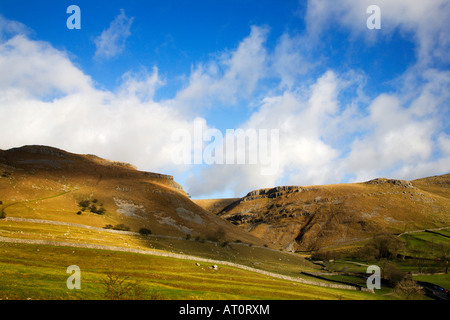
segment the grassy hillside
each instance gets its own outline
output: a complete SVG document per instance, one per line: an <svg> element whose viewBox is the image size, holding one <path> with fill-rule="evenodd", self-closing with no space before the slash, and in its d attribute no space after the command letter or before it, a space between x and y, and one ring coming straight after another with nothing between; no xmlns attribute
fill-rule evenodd
<svg viewBox="0 0 450 320"><path fill-rule="evenodd" d="M436 176L425 178L414 180L410 182L416 187L423 190L433 194L439 195L445 198L450 199L450 174L445 174L447 175Z"/></svg>
<svg viewBox="0 0 450 320"><path fill-rule="evenodd" d="M19 244L0 244L0 274L0 299L105 299L106 290L103 283L107 278L108 273L112 273L127 283L137 283L140 289L139 294L130 293L126 298L132 299L290 299L379 299L384 297L364 292L323 288L277 279L227 266L218 265L217 271L204 262L188 261L170 258L99 250ZM65 286L68 275L66 271L68 265L78 265L81 271L81 290L70 290Z"/></svg>
<svg viewBox="0 0 450 320"><path fill-rule="evenodd" d="M192 238L188 240L184 238L169 237L162 235L142 235L138 233L126 232L102 229L87 228L81 225L77 226L47 223L40 223L24 221L12 221L7 218L0 221L0 243L2 238L6 239L37 240L59 243L68 243L76 245L89 244L101 246L108 246L182 254L186 254L211 259L228 261L264 270L292 276L299 276L301 271L317 271L321 268L299 256L264 247L238 242L218 242Z"/></svg>
<svg viewBox="0 0 450 320"><path fill-rule="evenodd" d="M377 179L364 183L301 187L294 186L255 190L223 209L218 215L257 236L273 244L278 244L289 250L312 251L333 245L345 244L370 238L379 232L400 233L407 231L450 226L450 198L445 197L448 188L449 174L432 180L440 183L427 184L427 188L422 186L427 179L413 182L389 179Z"/></svg>
<svg viewBox="0 0 450 320"><path fill-rule="evenodd" d="M133 231L139 231L142 227L154 233L182 237L189 235L193 237L222 237L229 240L238 240L263 245L262 241L227 222L209 213L190 200L186 192L170 176L159 174L139 171L129 164L113 162L90 155L81 155L73 154L54 148L38 146L28 146L0 152L0 214L9 217L43 219L82 224L101 228L108 225L124 224Z"/></svg>

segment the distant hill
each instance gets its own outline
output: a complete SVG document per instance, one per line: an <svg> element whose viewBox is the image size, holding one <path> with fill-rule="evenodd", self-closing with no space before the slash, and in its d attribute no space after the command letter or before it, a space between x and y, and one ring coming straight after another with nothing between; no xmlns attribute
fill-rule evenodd
<svg viewBox="0 0 450 320"><path fill-rule="evenodd" d="M400 233L406 231L446 226L450 226L450 174L410 181L381 178L362 183L343 184L305 187L299 186L283 186L251 191L244 197L237 200L213 200L216 205L213 211L206 200L196 202L226 220L273 244L280 245L289 250L309 251L369 238L379 232ZM219 204L223 205L222 209L218 208Z"/></svg>
<svg viewBox="0 0 450 320"><path fill-rule="evenodd" d="M53 220L87 225L97 227L114 226L122 224L135 231L145 228L156 234L183 237L188 236L206 238L217 233L229 240L238 240L263 245L263 241L249 234L244 230L206 211L190 200L187 194L171 175L139 171L130 164L106 160L93 155L81 155L46 146L25 146L8 150L0 150L0 214L12 217Z"/></svg>

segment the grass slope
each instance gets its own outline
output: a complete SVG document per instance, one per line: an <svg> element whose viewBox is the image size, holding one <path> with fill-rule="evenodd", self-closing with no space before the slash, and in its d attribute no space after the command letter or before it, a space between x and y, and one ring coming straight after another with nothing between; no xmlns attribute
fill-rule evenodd
<svg viewBox="0 0 450 320"><path fill-rule="evenodd" d="M177 259L136 254L98 250L22 244L1 244L0 245L0 299L103 299L104 289L102 282L108 272L113 268L115 272L128 277L128 281L136 281L146 289L143 298L150 299L311 299L378 299L383 297L364 292L323 288L286 281L226 266L219 265L217 270L211 269L201 261L198 267L194 261L186 261ZM65 286L68 275L65 271L69 265L78 265L81 270L81 290L70 290Z"/></svg>
<svg viewBox="0 0 450 320"><path fill-rule="evenodd" d="M227 222L207 212L190 200L186 192L169 176L155 173L138 171L132 165L105 160L91 155L79 155L53 148L41 146L27 146L0 152L0 213L9 217L40 219L77 223L101 228L108 224L126 224L133 232L143 228L150 229L153 233L184 237L188 234L194 237L209 237L220 231L229 240L238 240L261 245L265 243ZM81 210L80 201L88 201L89 205L105 209L102 215L90 210Z"/></svg>
<svg viewBox="0 0 450 320"><path fill-rule="evenodd" d="M301 187L284 187L256 190L222 210L218 215L272 244L277 244L291 250L312 251L330 246L364 240L380 232L401 233L407 231L450 226L450 198L445 197L448 191L449 175L434 177L431 181L439 181L423 189L420 189L427 180L411 182L391 179L377 179L364 183Z"/></svg>

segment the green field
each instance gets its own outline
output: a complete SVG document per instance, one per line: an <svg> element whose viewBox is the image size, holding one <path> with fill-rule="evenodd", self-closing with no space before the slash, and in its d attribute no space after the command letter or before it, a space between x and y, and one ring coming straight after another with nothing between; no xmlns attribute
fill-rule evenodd
<svg viewBox="0 0 450 320"><path fill-rule="evenodd" d="M437 231L439 233L447 236L450 237L450 227L449 229L445 229Z"/></svg>
<svg viewBox="0 0 450 320"><path fill-rule="evenodd" d="M38 239L42 240L82 244L86 243L105 246L114 246L147 250L180 254L187 254L204 258L227 261L285 275L305 278L309 277L301 275L302 271L311 272L321 269L298 255L262 247L254 246L243 243L222 243L218 242L189 240L176 238L168 238L155 235L148 236L138 235L130 235L126 233L112 233L105 230L92 230L80 227L67 226L39 223L8 221L0 220L0 237L11 238L17 238L27 240Z"/></svg>
<svg viewBox="0 0 450 320"><path fill-rule="evenodd" d="M436 231L441 234L426 232L420 232L402 235L400 239L404 241L406 248L405 254L410 256L424 258L441 258L445 253L445 247L448 247L450 244L450 238L440 235L443 234L448 233L450 229Z"/></svg>
<svg viewBox="0 0 450 320"><path fill-rule="evenodd" d="M0 237L14 239L51 241L59 245L17 244L0 243L0 299L106 299L104 282L108 272L113 271L116 276L127 278L126 284L137 283L144 292L134 298L141 299L227 299L291 299L296 300L315 299L398 299L390 287L384 287L373 294L359 291L333 289L284 280L237 268L219 264L219 270L210 269L212 264L194 260L197 257L230 262L270 272L324 284L340 280L365 287L365 279L360 276L366 273L367 264L383 265L384 261L362 261L350 258L324 262L328 270L339 274L325 276L321 279L302 274L302 272L317 273L323 272L322 267L304 259L301 255L243 243L220 242L149 235L131 234L77 226L20 221L0 220ZM401 238L405 244L404 253L408 255L428 258L424 260L410 259L394 261L398 268L404 272L442 272L442 261L429 259L440 257L439 245L448 244L449 239L439 234L426 232L404 234ZM60 246L65 243L79 245L90 244L108 247L128 248L193 256L192 260L188 260L116 251ZM82 271L82 290L69 290L66 286L67 275L66 270L69 265L78 265ZM448 289L450 280L447 274L415 275L413 279L434 283Z"/></svg>
<svg viewBox="0 0 450 320"><path fill-rule="evenodd" d="M218 270L210 269L208 264L200 261L197 267L196 262L171 258L102 250L86 249L37 245L0 243L0 299L103 299L105 291L102 281L106 278L107 272L113 270L115 274L127 277L129 282L138 284L146 290L140 298L147 299L301 299L379 299L381 296L358 291L330 289L282 280L228 266L218 265ZM69 265L78 265L81 270L81 289L68 290L65 283L69 275L65 272Z"/></svg>
<svg viewBox="0 0 450 320"><path fill-rule="evenodd" d="M422 275L414 276L413 278L418 281L423 281L432 283L440 286L444 288L449 289L450 287L450 274L445 274L441 275Z"/></svg>

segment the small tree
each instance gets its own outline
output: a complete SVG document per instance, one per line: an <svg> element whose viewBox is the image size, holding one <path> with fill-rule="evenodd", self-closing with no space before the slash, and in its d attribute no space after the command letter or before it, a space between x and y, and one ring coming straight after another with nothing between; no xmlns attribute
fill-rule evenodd
<svg viewBox="0 0 450 320"><path fill-rule="evenodd" d="M136 281L133 282L129 281L129 277L121 273L117 273L113 271L108 272L102 282L103 286L105 290L104 295L105 298L111 300L142 300L147 289Z"/></svg>
<svg viewBox="0 0 450 320"><path fill-rule="evenodd" d="M89 207L90 203L90 201L88 200L80 200L82 201L78 201L80 202L78 203L80 207L85 209Z"/></svg>
<svg viewBox="0 0 450 320"><path fill-rule="evenodd" d="M129 227L123 224L118 224L112 228L115 230L126 231L128 231L131 229Z"/></svg>
<svg viewBox="0 0 450 320"><path fill-rule="evenodd" d="M376 255L377 257L378 252L375 247L370 245L366 245L358 250L357 255L358 258L363 260L367 263L371 260L375 259Z"/></svg>
<svg viewBox="0 0 450 320"><path fill-rule="evenodd" d="M383 270L383 278L387 280L394 286L396 285L403 280L406 276L406 274L397 267L394 263L388 262L384 265Z"/></svg>
<svg viewBox="0 0 450 320"><path fill-rule="evenodd" d="M450 249L450 245L445 243L442 243L438 245L438 248L440 256L440 260L444 265L445 270L445 274L448 274L449 262Z"/></svg>
<svg viewBox="0 0 450 320"><path fill-rule="evenodd" d="M396 258L398 253L404 248L404 243L399 239L393 235L385 233L381 234L377 234L369 243L365 245L365 249L361 249L360 252L371 255L376 252L375 258L380 259L392 259Z"/></svg>
<svg viewBox="0 0 450 320"><path fill-rule="evenodd" d="M220 227L213 232L207 235L207 240L214 242L219 242L224 241L226 237L226 233L223 227Z"/></svg>
<svg viewBox="0 0 450 320"><path fill-rule="evenodd" d="M414 261L415 266L416 266L419 273L423 273L424 270L426 266L425 259L421 257L417 257Z"/></svg>
<svg viewBox="0 0 450 320"><path fill-rule="evenodd" d="M330 251L315 251L311 256L312 259L314 260L318 260L327 261L336 259L336 256L334 252Z"/></svg>
<svg viewBox="0 0 450 320"><path fill-rule="evenodd" d="M101 208L97 208L95 211L91 211L94 213L99 215L103 215L106 211L107 210L102 207L99 207Z"/></svg>
<svg viewBox="0 0 450 320"><path fill-rule="evenodd" d="M406 300L415 300L420 299L423 297L424 293L422 289L423 288L419 286L416 281L409 277L406 277L397 283L394 289L394 292L400 297Z"/></svg>
<svg viewBox="0 0 450 320"><path fill-rule="evenodd" d="M146 228L140 228L139 233L142 235L148 235L152 234L151 230Z"/></svg>

